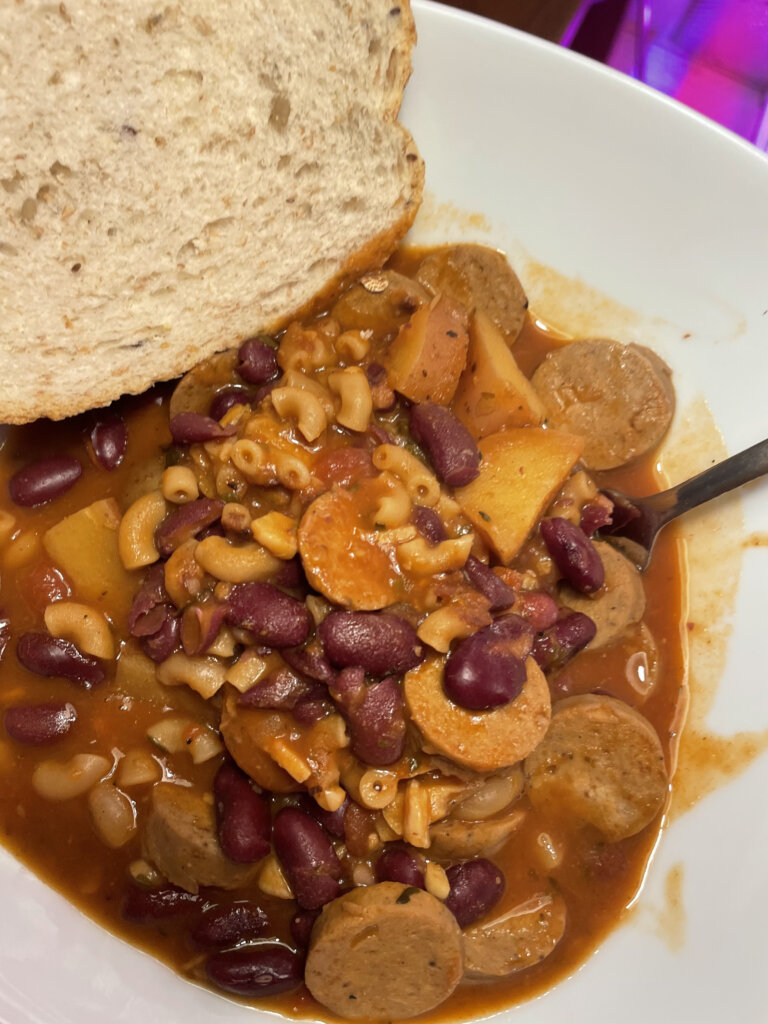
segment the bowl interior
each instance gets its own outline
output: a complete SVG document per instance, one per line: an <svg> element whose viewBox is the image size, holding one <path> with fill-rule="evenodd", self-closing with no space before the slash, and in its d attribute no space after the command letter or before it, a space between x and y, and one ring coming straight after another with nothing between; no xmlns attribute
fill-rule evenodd
<svg viewBox="0 0 768 1024"><path fill-rule="evenodd" d="M549 44L434 4L415 2L419 42L403 115L427 161L427 196L411 237L419 243L470 239L503 248L522 277L536 313L581 335L600 334L653 346L674 368L680 409L664 460L668 474L680 477L768 435L768 412L763 393L768 363L768 161L748 144L642 86ZM645 887L626 923L577 974L543 997L508 1013L520 1022L646 1023L649 1019L763 1022L768 1004L768 975L752 967L754 951L766 945L756 908L768 898L768 818L761 810L768 781L768 761L747 756L768 741L768 695L759 671L768 519L765 482L689 518L682 530L691 537L693 729L726 737L711 748L733 762L713 794L667 828ZM99 1024L105 1019L133 1024L156 1018L236 1022L254 1019L254 1012L196 988L91 923L0 850L0 890L4 898L0 971L0 1018L16 1024ZM680 807L713 779L692 768L694 751L682 750Z"/></svg>

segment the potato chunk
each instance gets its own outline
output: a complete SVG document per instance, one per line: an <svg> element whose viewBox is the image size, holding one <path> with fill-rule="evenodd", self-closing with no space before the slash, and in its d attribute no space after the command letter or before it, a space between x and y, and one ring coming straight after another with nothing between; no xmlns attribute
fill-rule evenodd
<svg viewBox="0 0 768 1024"><path fill-rule="evenodd" d="M446 406L453 397L461 374L465 367L468 342L466 311L446 296L438 296L427 306L420 309L401 328L383 360L388 372L389 383L397 391L413 402L429 401Z"/></svg>
<svg viewBox="0 0 768 1024"><path fill-rule="evenodd" d="M456 490L455 495L466 515L486 542L491 546L504 564L508 564L518 552L543 512L563 484L583 450L582 438L564 432L532 427L506 430L489 436L479 442L482 459L479 476L467 486Z"/></svg>
<svg viewBox="0 0 768 1024"><path fill-rule="evenodd" d="M541 424L545 418L545 408L535 389L519 368L501 332L487 315L480 310L476 310L470 321L469 342L466 365L453 400L453 410L458 419L467 427L476 439L485 437L506 427L518 427Z"/></svg>
<svg viewBox="0 0 768 1024"><path fill-rule="evenodd" d="M134 578L124 567L118 551L118 531L120 523L120 512L115 500L110 498L97 501L65 518L47 530L43 537L43 544L49 556L74 584L79 597L100 607L104 605L112 611L127 609L136 586Z"/></svg>

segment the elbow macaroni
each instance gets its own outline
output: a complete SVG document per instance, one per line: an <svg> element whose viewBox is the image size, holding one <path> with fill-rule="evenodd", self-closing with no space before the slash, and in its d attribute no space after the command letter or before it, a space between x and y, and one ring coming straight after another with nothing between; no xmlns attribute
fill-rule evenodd
<svg viewBox="0 0 768 1024"><path fill-rule="evenodd" d="M373 406L370 387L364 371L358 365L331 373L328 378L328 386L342 401L336 416L337 422L353 431L362 432L368 428Z"/></svg>
<svg viewBox="0 0 768 1024"><path fill-rule="evenodd" d="M230 583L239 583L263 580L267 579L279 569L280 561L258 543L248 542L242 545L236 545L223 537L211 535L196 544L194 558L203 569L216 579Z"/></svg>
<svg viewBox="0 0 768 1024"><path fill-rule="evenodd" d="M143 495L131 504L122 517L118 531L118 548L120 557L126 570L140 568L156 562L160 557L154 539L155 531L166 515L166 502L161 491L157 490Z"/></svg>
<svg viewBox="0 0 768 1024"><path fill-rule="evenodd" d="M178 650L159 665L156 672L158 681L167 686L186 685L205 699L212 697L225 682L226 668L217 658L202 656L189 656Z"/></svg>
<svg viewBox="0 0 768 1024"><path fill-rule="evenodd" d="M196 476L189 467L181 466L172 466L164 470L161 479L161 492L166 500L175 504L182 504L195 500L199 494L199 489Z"/></svg>
<svg viewBox="0 0 768 1024"><path fill-rule="evenodd" d="M325 412L318 398L308 391L297 387L280 387L272 390L270 397L273 405L278 415L295 419L299 430L307 442L314 442L323 432L327 426L328 420Z"/></svg>
<svg viewBox="0 0 768 1024"><path fill-rule="evenodd" d="M111 660L115 655L114 641L106 617L100 612L84 604L67 601L59 601L47 606L44 613L44 621L50 635L72 641L83 652L102 659Z"/></svg>
<svg viewBox="0 0 768 1024"><path fill-rule="evenodd" d="M296 520L278 511L272 511L252 521L250 525L251 532L255 540L277 558L286 560L292 558L298 551L297 524Z"/></svg>
<svg viewBox="0 0 768 1024"><path fill-rule="evenodd" d="M403 482L415 503L429 507L435 506L440 499L441 489L438 480L418 458L406 449L392 444L384 444L377 447L372 454L373 465L379 470L391 472Z"/></svg>
<svg viewBox="0 0 768 1024"><path fill-rule="evenodd" d="M407 490L395 476L386 471L381 474L379 479L386 492L379 500L373 517L375 524L388 528L396 528L404 525L410 518L412 510L412 503Z"/></svg>
<svg viewBox="0 0 768 1024"><path fill-rule="evenodd" d="M463 568L471 551L473 540L473 533L458 538L443 541L431 547L422 536L398 545L397 550L397 558L402 568L417 575L433 575Z"/></svg>

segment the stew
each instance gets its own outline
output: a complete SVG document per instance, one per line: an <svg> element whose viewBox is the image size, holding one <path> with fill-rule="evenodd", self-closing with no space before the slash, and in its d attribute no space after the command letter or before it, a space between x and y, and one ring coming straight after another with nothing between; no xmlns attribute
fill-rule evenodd
<svg viewBox="0 0 768 1024"><path fill-rule="evenodd" d="M366 275L328 308L208 360L176 384L63 423L9 429L0 453L0 568L1 823L7 847L94 918L193 978L227 994L293 1015L389 1020L427 1014L467 1018L520 1001L554 982L589 954L634 898L663 820L684 704L682 573L673 534L662 536L646 574L599 532L613 521L606 487L654 489L654 454L675 408L669 370L651 351L602 339L569 340L533 321L521 284L500 254L477 246L401 251L382 272Z"/></svg>

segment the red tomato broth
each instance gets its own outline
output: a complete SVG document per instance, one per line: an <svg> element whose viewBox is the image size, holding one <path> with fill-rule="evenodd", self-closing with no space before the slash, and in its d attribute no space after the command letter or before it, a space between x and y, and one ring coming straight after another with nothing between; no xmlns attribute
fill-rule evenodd
<svg viewBox="0 0 768 1024"><path fill-rule="evenodd" d="M143 698L116 691L113 665L107 666L107 681L88 694L63 680L35 676L17 663L13 638L0 661L0 710L19 702L70 701L78 710L78 720L67 736L49 748L24 747L3 736L0 740L0 817L4 844L41 877L104 926L195 979L202 980L202 955L190 946L186 921L169 919L157 930L125 921L120 914L130 863L142 856L140 829L123 848L109 851L95 833L84 798L54 804L38 796L29 780L40 759L63 760L91 748L107 756L112 749L148 748L145 731L169 709L215 722L219 697L206 702L183 687L160 687ZM618 923L641 884L663 816L635 836L607 845L592 828L567 828L539 813L531 813L502 850L490 857L506 874L506 893L498 913L552 884L567 897L569 923L561 943L542 963L493 982L465 980L447 1002L426 1016L432 1019L464 1019L497 1010L538 994L574 969ZM130 441L124 462L112 473L98 472L89 460L84 419L11 429L0 454L0 475L4 479L43 450L75 455L83 463L84 475L64 496L35 510L16 508L3 496L0 507L15 516L17 527L39 538L54 523L100 498L115 497L122 511L143 489L147 476L158 476L171 443L167 425L168 387L159 387L146 398L125 400L122 404ZM671 530L660 539L644 581L647 603L644 619L658 646L658 684L644 703L626 679L627 650L621 642L601 651L582 651L550 680L554 696L601 691L636 705L656 729L668 761L672 757L685 691L683 572L677 539ZM63 575L41 549L15 572L3 568L0 611L10 612L14 638L27 630L42 630L42 610L51 598L66 596ZM296 908L292 902L268 897L254 883L216 899L216 903L251 897L267 911L274 937L291 944L289 922ZM537 328L530 315L513 350L528 376L548 351L564 342ZM628 468L600 475L600 483L643 494L659 488L652 455ZM220 758L194 766L185 752L162 755L164 776L177 775L209 793ZM331 453L349 439L329 429L323 446L316 446L315 462L325 461L328 480L342 471L364 482L369 473L364 459L355 458L345 469L336 468ZM294 1016L331 1016L303 989L264 1000L263 1006ZM547 869L536 847L543 831L566 847L562 865ZM397 599L424 611L423 584L402 574ZM120 640L120 656L132 648L123 636L125 611L128 600L105 609ZM404 411L400 406L378 418L392 433L404 433ZM131 789L140 820L149 804L150 785ZM394 263L402 272L412 271L421 253L400 253ZM460 592L464 584L447 573L446 592ZM267 495L260 511L287 505ZM373 343L383 348L391 332ZM275 797L275 808L292 798ZM142 574L134 573L136 590Z"/></svg>

